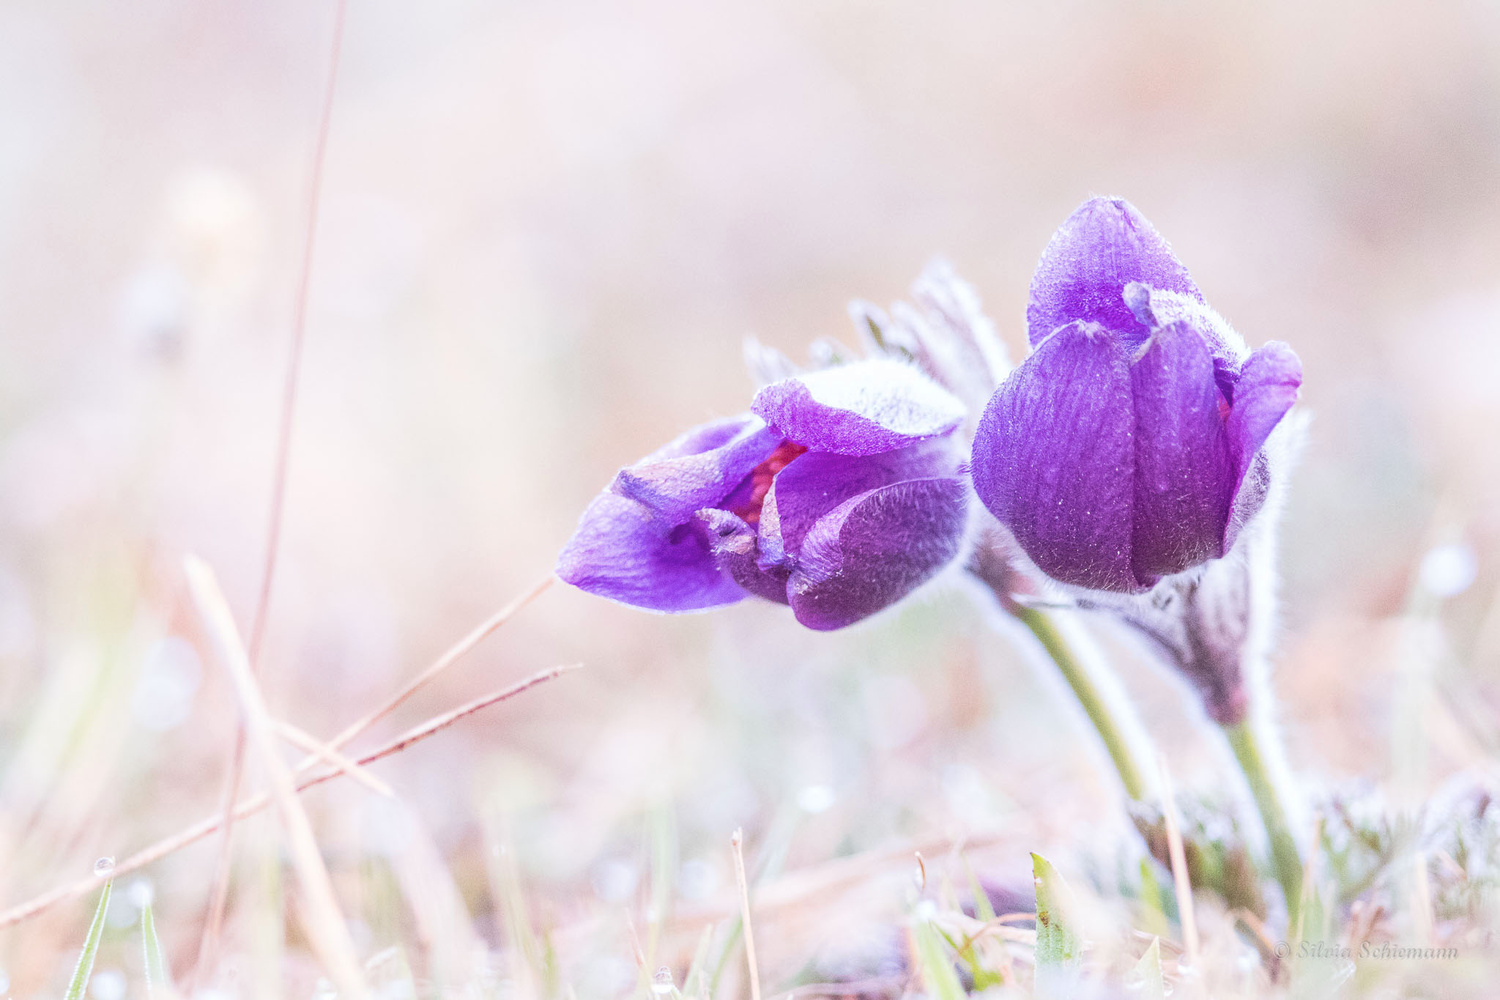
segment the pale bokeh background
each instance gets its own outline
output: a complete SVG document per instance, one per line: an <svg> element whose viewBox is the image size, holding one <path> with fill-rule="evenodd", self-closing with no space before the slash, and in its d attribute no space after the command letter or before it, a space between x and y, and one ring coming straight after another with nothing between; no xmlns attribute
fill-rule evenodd
<svg viewBox="0 0 1500 1000"><path fill-rule="evenodd" d="M1500 9L1488 2L1012 4L393 3L352 0L330 139L284 536L263 675L273 707L311 731L329 734L546 571L585 503L615 470L694 422L743 409L750 389L739 346L751 334L799 356L814 336L848 337L847 299L893 300L937 253L975 284L1017 358L1030 271L1053 228L1089 193L1130 197L1170 239L1213 304L1254 343L1282 338L1304 358L1311 433L1284 529L1285 623L1277 682L1299 764L1316 788L1387 775L1400 615L1426 552L1445 601L1438 685L1484 737L1500 701ZM333 21L331 2L60 4L13 0L0 8L0 844L3 906L195 819L216 805L234 715L221 672L168 635L199 641L177 567L189 549L215 564L244 623L258 584L314 130ZM380 770L413 804L488 938L483 816L502 810L542 923L597 919L598 955L626 956L624 915L642 893L645 818L673 803L686 901L714 898L727 886L726 836L743 823L753 844L795 803L826 805L793 836L789 865L956 831L1109 852L1115 790L1070 710L954 590L832 637L803 633L782 610L750 604L692 619L648 616L556 587L388 728L554 663L584 661L588 670L469 722ZM1117 649L1129 680L1189 782L1215 787L1220 771L1174 686ZM77 905L0 936L0 968L29 992L63 974L86 916ZM191 961L213 850L201 846L151 870L178 964ZM347 871L386 823L357 790L339 789L309 799ZM1452 745L1432 751L1431 782L1467 762ZM988 859L1000 874L1025 872L1023 851ZM248 948L249 930L231 919L230 950Z"/></svg>

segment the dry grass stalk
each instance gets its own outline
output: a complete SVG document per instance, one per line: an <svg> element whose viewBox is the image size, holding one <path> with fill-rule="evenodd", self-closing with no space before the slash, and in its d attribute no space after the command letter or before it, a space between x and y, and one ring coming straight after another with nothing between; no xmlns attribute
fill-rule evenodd
<svg viewBox="0 0 1500 1000"><path fill-rule="evenodd" d="M394 798L394 792L387 784L366 770L339 750L283 720L271 720L278 735L294 746L317 757L325 763L337 768L357 783L377 794L387 798Z"/></svg>
<svg viewBox="0 0 1500 1000"><path fill-rule="evenodd" d="M240 705L249 742L260 758L303 892L304 925L311 944L343 996L363 1000L369 995L355 948L310 824L298 796L293 774L281 756L278 738L230 611L210 567L191 554L184 560L189 588L209 637L230 676Z"/></svg>
<svg viewBox="0 0 1500 1000"><path fill-rule="evenodd" d="M213 965L225 915L232 867L233 823L232 803L238 799L243 776L247 737L242 722L237 722L234 740L224 779L221 814L226 817L217 860L215 865L197 958L190 985L200 985Z"/></svg>
<svg viewBox="0 0 1500 1000"><path fill-rule="evenodd" d="M1188 964L1195 969L1199 967L1199 955L1200 945L1194 910L1192 890L1177 811L1172 780L1165 759L1160 759L1159 769L1163 790L1163 809L1176 898L1178 906Z"/></svg>
<svg viewBox="0 0 1500 1000"><path fill-rule="evenodd" d="M841 894L882 876L906 878L913 851L920 851L927 858L949 853L955 845L961 844L966 848L982 848L1014 843L1011 834L993 833L959 838L943 836L860 852L791 871L757 885L755 898L756 910L764 917L795 909ZM694 932L703 922L731 919L739 908L738 900L726 892L702 904L678 906L672 921L672 930L677 933ZM1034 919L1034 914L1023 914L1024 919Z"/></svg>
<svg viewBox="0 0 1500 1000"><path fill-rule="evenodd" d="M1242 928L1250 934L1263 964L1274 983L1281 978L1282 957L1277 954L1277 942L1263 921L1252 912L1243 908L1237 908L1228 913L1238 928Z"/></svg>
<svg viewBox="0 0 1500 1000"><path fill-rule="evenodd" d="M341 749L410 698L415 692L438 676L550 587L557 577L549 574L523 594L510 602L456 643L394 695L375 709L349 725L330 741L329 745L336 749ZM298 763L297 772L305 771L317 761L314 757Z"/></svg>
<svg viewBox="0 0 1500 1000"><path fill-rule="evenodd" d="M250 631L247 656L252 672L258 667L278 560L298 385L305 336L308 296L316 237L323 173L347 9L347 0L337 0L327 82L324 92L311 167L308 213L295 299L292 336L283 390L264 565ZM231 866L233 817L229 807L238 799L246 747L246 732L242 723L238 728L225 784L224 805L226 820L195 974L200 978L208 973L222 928Z"/></svg>
<svg viewBox="0 0 1500 1000"><path fill-rule="evenodd" d="M481 697L455 709L440 714L409 730L377 749L358 758L354 761L362 767L399 752L455 723L466 716L516 696L540 684L580 668L581 663L550 668L532 675L508 687ZM143 868L214 833L226 822L224 814L214 814L118 862L115 867L116 878ZM22 922L63 901L87 895L98 888L97 876L89 875L39 895L0 914L0 929ZM238 803L232 813L236 822L258 812L271 804L269 794L259 793ZM344 774L340 769L300 778L295 788L299 793Z"/></svg>
<svg viewBox="0 0 1500 1000"><path fill-rule="evenodd" d="M749 893L743 854L743 839L742 830L736 829L731 840L731 844L738 890L740 898L743 934L750 982L752 1000L760 1000L760 986L751 920Z"/></svg>

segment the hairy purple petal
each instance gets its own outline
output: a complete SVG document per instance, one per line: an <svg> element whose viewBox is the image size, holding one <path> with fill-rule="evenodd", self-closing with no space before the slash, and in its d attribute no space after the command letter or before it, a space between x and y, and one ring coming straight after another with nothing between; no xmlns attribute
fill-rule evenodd
<svg viewBox="0 0 1500 1000"><path fill-rule="evenodd" d="M957 555L965 529L967 501L966 482L960 477L910 480L872 489L844 501L817 521L805 537L788 585L792 610L800 623L817 631L843 628L898 601L935 574Z"/></svg>
<svg viewBox="0 0 1500 1000"><path fill-rule="evenodd" d="M1178 322L1186 322L1203 338L1212 356L1222 385L1227 374L1230 385L1249 350L1240 336L1227 321L1197 296L1155 289L1138 281L1125 285L1123 298L1139 322L1151 330Z"/></svg>
<svg viewBox="0 0 1500 1000"><path fill-rule="evenodd" d="M736 584L753 594L783 604L788 604L787 586L788 568L773 565L763 570L758 563L757 530L734 513L726 510L704 509L695 515L707 527L709 546L720 568L729 574Z"/></svg>
<svg viewBox="0 0 1500 1000"><path fill-rule="evenodd" d="M851 456L811 451L789 464L777 476L761 510L760 531L761 566L784 565L794 561L812 524L848 499L872 489L904 480L952 475L960 459L954 443L947 439L939 439L872 456Z"/></svg>
<svg viewBox="0 0 1500 1000"><path fill-rule="evenodd" d="M1145 586L1158 577L1180 572L1208 559L1222 557L1226 525L1236 477L1224 415L1228 407L1215 380L1214 359L1202 336L1184 321L1155 330L1130 370L1135 412L1134 511L1131 564L1138 582Z"/></svg>
<svg viewBox="0 0 1500 1000"><path fill-rule="evenodd" d="M972 473L977 494L994 515L1011 530L1037 567L1054 579L1095 590L1135 591L1140 589L1131 566L1135 448L1131 377L1125 352L1111 333L1092 324L1072 323L1048 337L993 395L979 424L973 448Z"/></svg>
<svg viewBox="0 0 1500 1000"><path fill-rule="evenodd" d="M698 521L669 525L647 507L627 497L607 492L596 497L582 516L577 530L559 555L556 572L561 579L585 591L637 607L666 612L692 611L735 603L746 595L730 576L720 570L710 547L708 530Z"/></svg>
<svg viewBox="0 0 1500 1000"><path fill-rule="evenodd" d="M1229 443L1234 465L1234 482L1232 492L1232 515L1226 529L1224 547L1232 546L1239 531L1261 507L1269 490L1269 471L1260 452L1266 440L1297 400L1302 379L1301 361L1287 344L1273 341L1252 352L1240 371L1228 420Z"/></svg>
<svg viewBox="0 0 1500 1000"><path fill-rule="evenodd" d="M754 415L746 414L697 426L649 456L619 472L609 490L636 501L666 523L684 523L696 510L717 505L777 448L783 438Z"/></svg>
<svg viewBox="0 0 1500 1000"><path fill-rule="evenodd" d="M1236 485L1244 477L1255 454L1298 399L1302 378L1301 361L1286 343L1272 341L1251 353L1241 369L1229 422L1236 472Z"/></svg>
<svg viewBox="0 0 1500 1000"><path fill-rule="evenodd" d="M966 416L964 404L913 368L887 359L872 359L794 376L765 387L756 394L751 409L788 439L813 451L858 456L877 454L952 432Z"/></svg>
<svg viewBox="0 0 1500 1000"><path fill-rule="evenodd" d="M1122 335L1131 347L1142 342L1149 332L1149 326L1141 322L1123 298L1128 283L1140 282L1153 288L1181 293L1201 302L1202 296L1183 265L1173 255L1167 243L1135 207L1123 199L1096 197L1082 204L1055 233L1044 252L1032 281L1027 316L1029 338L1034 347L1060 326L1078 320L1096 322Z"/></svg>

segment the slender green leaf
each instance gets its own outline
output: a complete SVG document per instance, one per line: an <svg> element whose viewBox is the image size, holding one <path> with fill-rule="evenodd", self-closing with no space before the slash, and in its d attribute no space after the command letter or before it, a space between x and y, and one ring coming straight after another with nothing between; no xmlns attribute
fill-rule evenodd
<svg viewBox="0 0 1500 1000"><path fill-rule="evenodd" d="M1169 898L1157 880L1151 866L1152 862L1147 858L1142 858L1140 864L1141 888L1140 894L1141 904L1141 920L1144 925L1144 929L1158 936L1166 932L1170 926L1164 901Z"/></svg>
<svg viewBox="0 0 1500 1000"><path fill-rule="evenodd" d="M88 931L84 945L65 996L65 1000L82 1000L93 969L96 954L102 938L107 910L112 890L112 880L105 882L96 911Z"/></svg>
<svg viewBox="0 0 1500 1000"><path fill-rule="evenodd" d="M1132 984L1138 984L1140 1000L1165 1000L1166 992L1160 957L1160 938L1156 937L1133 969Z"/></svg>
<svg viewBox="0 0 1500 1000"><path fill-rule="evenodd" d="M724 943L713 966L713 970L709 978L707 996L711 998L717 996L722 978L735 951L742 939L743 928L741 917L735 914L726 924L727 929Z"/></svg>
<svg viewBox="0 0 1500 1000"><path fill-rule="evenodd" d="M670 914L678 853L676 817L670 802L662 802L650 811L648 818L648 830L651 852L650 906L648 912L648 932L646 946L646 962L642 969L643 984L650 986L649 978L657 964L657 951L663 928Z"/></svg>
<svg viewBox="0 0 1500 1000"><path fill-rule="evenodd" d="M1081 943L1071 921L1072 913L1076 911L1068 885L1045 858L1033 853L1033 860L1037 914L1035 955L1036 959L1035 995L1043 1000L1054 997L1064 998L1073 995L1081 973Z"/></svg>
<svg viewBox="0 0 1500 1000"><path fill-rule="evenodd" d="M929 996L939 1000L964 1000L966 995L953 964L943 946L940 934L929 921L919 921L913 928L919 971Z"/></svg>
<svg viewBox="0 0 1500 1000"><path fill-rule="evenodd" d="M170 970L155 928L152 906L148 901L142 908L141 925L144 953L144 965L148 1000L164 1000L176 995L171 979Z"/></svg>
<svg viewBox="0 0 1500 1000"><path fill-rule="evenodd" d="M1299 910L1296 936L1299 941L1324 941L1329 940L1332 928L1321 885L1316 878L1306 878L1302 886L1301 903Z"/></svg>
<svg viewBox="0 0 1500 1000"><path fill-rule="evenodd" d="M1326 892L1320 879L1308 876L1303 883L1296 938L1291 966L1292 996L1296 998L1325 998L1334 996L1338 990L1354 973L1356 965L1350 960L1330 952L1338 946L1330 909L1326 901L1331 892Z"/></svg>
<svg viewBox="0 0 1500 1000"><path fill-rule="evenodd" d="M976 918L983 922L988 922L994 920L996 916L989 898L967 857L963 859L971 893L974 900Z"/></svg>
<svg viewBox="0 0 1500 1000"><path fill-rule="evenodd" d="M973 941L966 938L956 941L953 936L939 927L938 932L963 963L968 967L975 991L982 991L990 986L1003 984L1003 977L985 967L981 959L980 952Z"/></svg>
<svg viewBox="0 0 1500 1000"><path fill-rule="evenodd" d="M683 988L691 997L707 997L707 971L713 939L714 925L706 926L701 936L692 961L684 978Z"/></svg>

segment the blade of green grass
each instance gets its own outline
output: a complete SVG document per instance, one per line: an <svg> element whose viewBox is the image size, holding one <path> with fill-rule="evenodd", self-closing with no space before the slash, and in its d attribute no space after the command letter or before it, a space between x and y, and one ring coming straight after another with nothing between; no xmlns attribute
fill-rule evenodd
<svg viewBox="0 0 1500 1000"><path fill-rule="evenodd" d="M924 920L916 923L912 929L919 972L929 996L937 1000L964 1000L966 993L944 946L941 934L930 922Z"/></svg>
<svg viewBox="0 0 1500 1000"><path fill-rule="evenodd" d="M650 978L657 966L657 954L664 926L668 919L673 893L673 876L677 866L677 827L675 813L670 801L663 801L650 810L648 817L648 835L651 859L650 876L650 898L647 921L646 962L642 969L642 983L650 993Z"/></svg>
<svg viewBox="0 0 1500 1000"><path fill-rule="evenodd" d="M1041 1000L1054 997L1064 998L1072 996L1081 973L1081 945L1077 934L1070 922L1071 890L1049 861L1033 852L1037 916L1035 953L1036 965L1035 994Z"/></svg>
<svg viewBox="0 0 1500 1000"><path fill-rule="evenodd" d="M1330 915L1324 899L1320 865L1320 852L1324 831L1324 820L1320 817L1302 878L1301 897L1293 930L1296 941L1323 941L1328 939L1331 931Z"/></svg>
<svg viewBox="0 0 1500 1000"><path fill-rule="evenodd" d="M148 1000L165 1000L176 995L162 947L155 928L152 906L148 901L142 908L141 917L141 926L144 954L144 965Z"/></svg>
<svg viewBox="0 0 1500 1000"><path fill-rule="evenodd" d="M967 857L963 860L975 908L975 915L978 920L987 923L997 918L987 893L984 889Z"/></svg>
<svg viewBox="0 0 1500 1000"><path fill-rule="evenodd" d="M714 926L710 924L704 930L694 954L693 960L684 978L683 989L689 996L706 999L709 995L707 989L707 968L710 958L710 951L713 942Z"/></svg>
<svg viewBox="0 0 1500 1000"><path fill-rule="evenodd" d="M960 935L961 940L957 940L945 930L938 927L937 931L962 962L968 967L975 991L981 992L993 985L1003 985L1004 981L999 974L986 968L981 959L980 953L973 940Z"/></svg>
<svg viewBox="0 0 1500 1000"><path fill-rule="evenodd" d="M1140 919L1146 931L1159 936L1167 932L1170 924L1165 903L1170 898L1162 889L1153 872L1151 859L1142 858L1140 862L1140 890L1141 912Z"/></svg>
<svg viewBox="0 0 1500 1000"><path fill-rule="evenodd" d="M707 997L712 998L717 996L723 975L740 942L743 929L740 916L736 915L726 922L725 942L719 951L717 959L713 964L713 970L708 982Z"/></svg>
<svg viewBox="0 0 1500 1000"><path fill-rule="evenodd" d="M87 987L93 968L96 954L102 938L106 914L112 890L112 880L105 882L97 908L86 937L84 945L65 996L65 1000L81 1000Z"/></svg>
<svg viewBox="0 0 1500 1000"><path fill-rule="evenodd" d="M1134 981L1139 983L1139 995L1142 1000L1165 1000L1166 993L1160 958L1160 938L1156 937L1133 969Z"/></svg>

